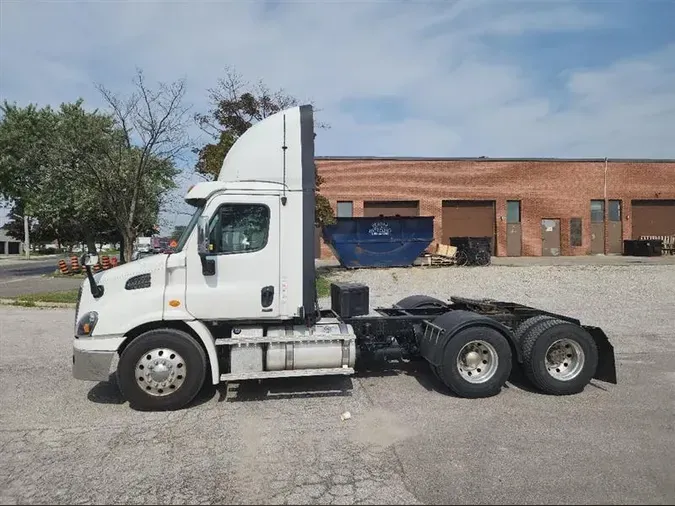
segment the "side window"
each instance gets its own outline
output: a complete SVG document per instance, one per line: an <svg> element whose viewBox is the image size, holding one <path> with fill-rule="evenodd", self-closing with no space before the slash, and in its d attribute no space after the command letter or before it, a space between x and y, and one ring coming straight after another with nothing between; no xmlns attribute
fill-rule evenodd
<svg viewBox="0 0 675 506"><path fill-rule="evenodd" d="M227 254L253 252L263 249L267 243L269 229L270 211L267 206L259 204L224 204L210 222L210 242L209 249L215 254Z"/></svg>

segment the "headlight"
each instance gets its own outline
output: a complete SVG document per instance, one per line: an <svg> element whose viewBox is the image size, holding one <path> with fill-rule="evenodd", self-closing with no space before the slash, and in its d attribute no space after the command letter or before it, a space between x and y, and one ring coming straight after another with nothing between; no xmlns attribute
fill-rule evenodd
<svg viewBox="0 0 675 506"><path fill-rule="evenodd" d="M94 329L98 320L98 315L96 311L92 311L84 314L79 320L77 326L76 337L83 337L90 336Z"/></svg>

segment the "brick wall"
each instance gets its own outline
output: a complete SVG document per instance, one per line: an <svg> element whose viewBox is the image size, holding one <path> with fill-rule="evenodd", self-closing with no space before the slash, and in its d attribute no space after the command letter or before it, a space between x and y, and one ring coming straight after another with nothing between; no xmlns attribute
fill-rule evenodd
<svg viewBox="0 0 675 506"><path fill-rule="evenodd" d="M622 233L624 239L631 239L630 203L632 199L675 199L675 162L656 162L608 161L605 175L605 161L526 160L522 161L481 160L318 159L317 169L325 181L320 192L329 199L334 209L338 200L353 200L354 216L363 216L363 200L420 200L420 215L435 215L434 230L436 241L442 236L442 200L447 199L495 200L497 221L497 256L506 256L506 200L521 200L522 254L528 256L542 255L540 226L542 218L559 218L561 222L561 255L584 255L590 253L591 237L590 200L604 198L606 183L606 199L622 201ZM582 247L570 247L569 234L569 219L573 217L582 217ZM324 243L322 247L322 258L331 257L330 251Z"/></svg>

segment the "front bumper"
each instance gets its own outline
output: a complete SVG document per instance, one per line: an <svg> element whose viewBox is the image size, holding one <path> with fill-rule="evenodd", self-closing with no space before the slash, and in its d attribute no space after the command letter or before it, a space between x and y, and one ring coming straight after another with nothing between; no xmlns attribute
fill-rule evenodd
<svg viewBox="0 0 675 506"><path fill-rule="evenodd" d="M107 381L109 378L111 365L116 352L114 351L96 351L79 349L75 347L73 349L73 362L72 371L74 379L90 381Z"/></svg>

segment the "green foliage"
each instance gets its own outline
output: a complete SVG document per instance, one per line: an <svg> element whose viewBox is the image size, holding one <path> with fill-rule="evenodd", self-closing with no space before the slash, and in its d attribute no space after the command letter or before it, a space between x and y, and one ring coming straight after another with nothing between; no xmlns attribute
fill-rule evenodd
<svg viewBox="0 0 675 506"><path fill-rule="evenodd" d="M0 123L0 197L9 200L20 198L28 201L40 178L40 172L51 165L51 157L53 153L53 133L56 127L56 113L49 107L39 109L33 105L22 108L4 101L0 109L2 116Z"/></svg>
<svg viewBox="0 0 675 506"><path fill-rule="evenodd" d="M317 276L316 281L317 298L321 298L330 296L330 286L331 282L328 278L321 276Z"/></svg>
<svg viewBox="0 0 675 506"><path fill-rule="evenodd" d="M15 203L15 218L10 225L13 234L19 233L23 239L23 211L31 217L31 231L48 240L55 238L63 242L85 240L92 249L96 239L108 242L123 242L128 259L137 235L149 233L157 222L164 197L169 190L176 187L174 179L179 172L175 165L176 156L186 147L189 140L184 134L187 108L181 105L185 90L184 83L159 84L156 90L147 86L139 70L134 83L137 89L126 98L119 98L103 87L98 87L109 107L109 112L85 110L82 100L64 104L57 110L47 107L40 109L33 105L21 108L4 102L0 124L0 196Z"/></svg>
<svg viewBox="0 0 675 506"><path fill-rule="evenodd" d="M53 303L77 303L78 288L73 290L59 291L20 295L15 298L16 302L22 305L35 305L36 302Z"/></svg>
<svg viewBox="0 0 675 506"><path fill-rule="evenodd" d="M207 113L195 115L196 121L204 131L213 137L214 142L193 150L199 157L195 167L196 171L209 181L217 179L226 155L239 137L254 124L269 116L287 108L298 105L298 100L281 89L273 92L261 82L254 86L244 81L240 75L231 69L227 69L225 78L220 79L216 88L209 90L212 107ZM329 202L326 198L319 194L321 180L317 173L316 186L316 198L315 221L318 226L334 222L334 214ZM318 122L316 126L320 128L328 128L326 124Z"/></svg>

